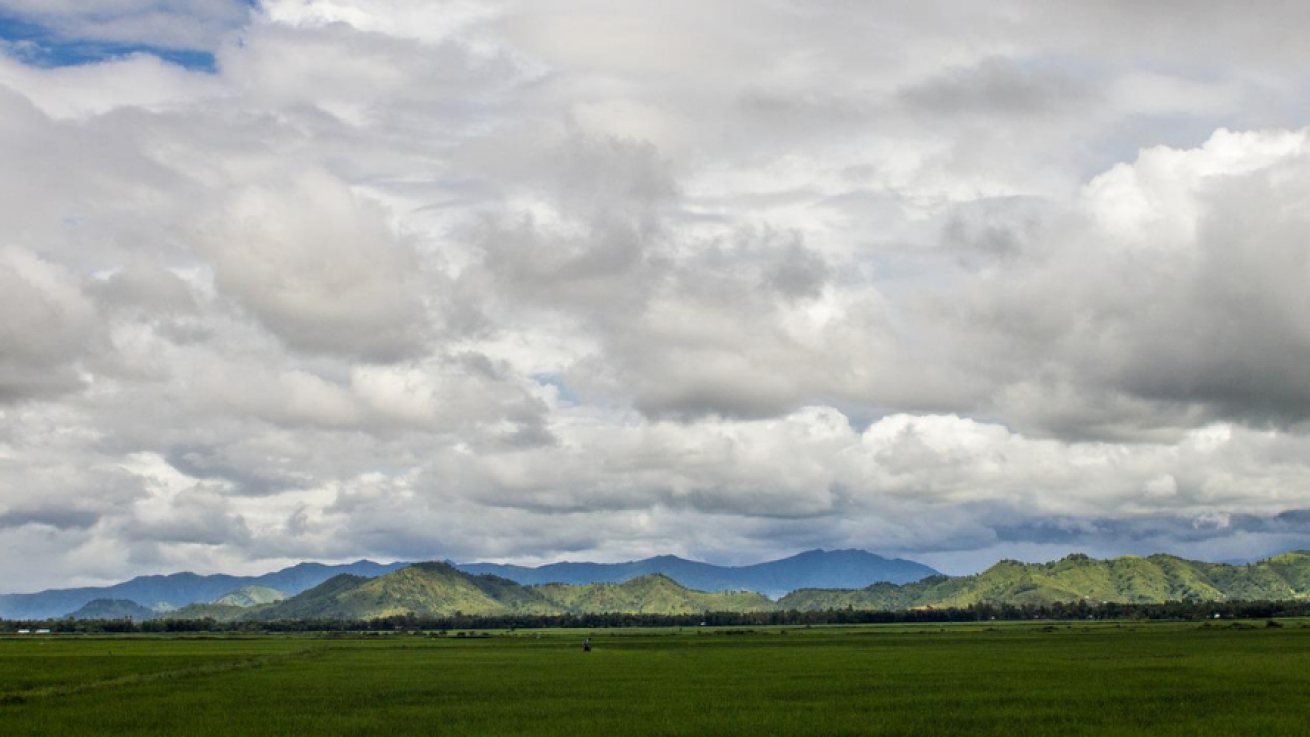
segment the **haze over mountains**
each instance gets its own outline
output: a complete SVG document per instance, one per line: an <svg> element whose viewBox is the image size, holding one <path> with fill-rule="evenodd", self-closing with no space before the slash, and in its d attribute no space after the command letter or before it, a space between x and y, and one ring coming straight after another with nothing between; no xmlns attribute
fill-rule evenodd
<svg viewBox="0 0 1310 737"><path fill-rule="evenodd" d="M613 564L563 562L536 568L479 563L454 566L473 574L492 573L519 584L558 583L578 584L617 583L652 574L665 574L688 588L706 591L748 590L776 597L799 588L857 588L876 582L904 583L938 573L933 569L913 561L890 559L860 550L810 551L777 561L739 567L718 566L670 556ZM140 577L113 586L44 591L32 594L0 595L0 619L62 617L98 599L127 600L155 611L194 604L213 604L241 587L265 587L287 595L298 594L341 574L371 578L411 565L404 562L384 564L363 560L340 566L306 563L262 576L245 577L222 575L201 576L190 573Z"/></svg>

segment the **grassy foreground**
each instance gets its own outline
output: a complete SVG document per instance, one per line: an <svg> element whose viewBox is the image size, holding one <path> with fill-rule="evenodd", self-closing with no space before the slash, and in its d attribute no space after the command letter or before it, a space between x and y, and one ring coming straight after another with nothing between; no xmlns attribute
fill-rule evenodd
<svg viewBox="0 0 1310 737"><path fill-rule="evenodd" d="M848 627L714 631L709 629L514 632L474 638L397 635L351 639L279 637L209 639L157 638L36 638L0 640L0 729L6 736L80 734L221 735L611 735L1070 734L1310 734L1310 628L1286 621L1283 628L1200 627L1196 624L1072 623ZM589 633L596 648L583 654L579 642Z"/></svg>

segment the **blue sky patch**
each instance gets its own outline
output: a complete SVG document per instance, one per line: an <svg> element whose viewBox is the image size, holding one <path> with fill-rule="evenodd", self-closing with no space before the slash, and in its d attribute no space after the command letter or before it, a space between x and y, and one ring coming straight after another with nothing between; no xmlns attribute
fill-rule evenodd
<svg viewBox="0 0 1310 737"><path fill-rule="evenodd" d="M544 386L554 386L558 391L559 402L565 405L577 405L580 401L578 396L566 383L561 375L556 373L538 373L530 375L530 378L537 383Z"/></svg>
<svg viewBox="0 0 1310 737"><path fill-rule="evenodd" d="M109 61L140 53L150 54L165 61L192 70L210 72L216 72L216 61L211 49L184 49L153 45L149 43L115 41L96 38L73 37L54 28L18 14L0 11L0 49L11 57L29 65L48 68L72 66ZM256 7L258 0L241 0L242 4Z"/></svg>

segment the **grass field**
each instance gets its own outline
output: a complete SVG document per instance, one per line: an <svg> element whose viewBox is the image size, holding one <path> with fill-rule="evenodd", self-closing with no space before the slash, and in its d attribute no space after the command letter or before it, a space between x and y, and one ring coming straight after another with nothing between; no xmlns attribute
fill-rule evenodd
<svg viewBox="0 0 1310 737"><path fill-rule="evenodd" d="M0 640L0 734L302 735L696 735L985 734L1302 735L1310 733L1310 628L1287 621L1282 628L1201 627L1195 624L1077 623L844 627L742 631L684 630L523 631L473 638L390 635L347 639L304 637L216 638L21 638ZM596 648L583 654L580 639L589 633Z"/></svg>

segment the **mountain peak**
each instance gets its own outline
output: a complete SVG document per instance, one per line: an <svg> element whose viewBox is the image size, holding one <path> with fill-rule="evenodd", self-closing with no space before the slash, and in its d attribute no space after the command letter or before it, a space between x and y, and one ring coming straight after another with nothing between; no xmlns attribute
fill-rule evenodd
<svg viewBox="0 0 1310 737"><path fill-rule="evenodd" d="M662 555L641 560L612 564L590 563L555 563L537 568L492 564L463 564L456 566L461 570L472 573L492 573L523 584L565 583L569 584L616 583L652 573L664 574L681 585L697 591L755 591L771 596L780 596L798 588L860 588L879 582L906 583L936 574L935 570L912 561L890 560L869 552L855 549L829 551L816 549L778 560L743 566L722 566L685 559L674 555Z"/></svg>
<svg viewBox="0 0 1310 737"><path fill-rule="evenodd" d="M128 619L136 621L143 621L156 618L159 613L134 601L123 599L94 599L67 616L72 619L85 620L119 620Z"/></svg>
<svg viewBox="0 0 1310 737"><path fill-rule="evenodd" d="M813 610L847 608L888 610L918 607L966 607L978 603L1041 604L1078 601L1144 603L1184 600L1198 601L1310 599L1310 552L1292 551L1242 566L1187 560L1170 555L1130 556L1101 560L1077 553L1043 564L1004 559L981 573L967 576L917 575L907 582L887 582L885 571L932 571L913 562L889 560L861 550L817 551L778 561L742 567L723 567L666 556L625 564L558 564L540 569L553 576L575 572L600 579L580 584L523 585L493 572L466 571L445 561L429 561L396 568L376 577L352 574L353 565L321 568L319 584L283 601L275 601L281 593L264 584L231 585L248 580L222 576L179 579L194 585L225 586L229 594L245 593L248 599L230 599L236 605L184 603L180 616L210 616L254 620L280 618L375 618L411 613L424 616L533 614L538 615L610 613L693 614L709 611ZM62 611L84 618L141 619L159 616L124 591L156 595L144 601L177 601L158 587L176 578L159 577L123 583L116 590L75 590L77 597L92 591L102 592ZM883 581L852 586L796 586L795 582L856 576L861 582L881 571ZM764 595L783 586L792 587L776 604ZM539 569L515 568L515 573L539 573Z"/></svg>
<svg viewBox="0 0 1310 737"><path fill-rule="evenodd" d="M828 550L828 549L817 548L803 552L801 555L832 556L847 556L866 557L881 558L883 557L865 550L853 548L837 549Z"/></svg>
<svg viewBox="0 0 1310 737"><path fill-rule="evenodd" d="M663 573L652 573L635 577L624 582L618 585L625 586L648 585L671 585L680 588L686 588L671 577Z"/></svg>
<svg viewBox="0 0 1310 737"><path fill-rule="evenodd" d="M74 611L96 599L114 599L129 600L145 607L164 600L178 607L212 602L245 586L258 586L288 594L296 594L318 585L336 574L345 572L376 576L401 567L403 563L380 564L365 560L354 564L332 565L314 562L304 562L273 572L255 576L238 576L223 574L202 575L191 572L141 576L110 586L47 590L30 594L0 595L0 618L29 619L60 617Z"/></svg>
<svg viewBox="0 0 1310 737"><path fill-rule="evenodd" d="M910 561L888 560L861 550L828 551L817 549L784 559L743 566L721 566L687 559L670 554L624 563L556 563L535 568L489 564L452 564L448 561L431 561L424 564L433 575L458 571L500 577L477 584L484 587L503 587L508 581L528 585L557 582L571 584L618 583L648 574L663 574L679 585L699 592L755 591L775 598L800 588L860 588L879 582L906 583L937 573L932 569ZM114 586L0 596L0 618L34 618L62 616L98 598L126 599L147 606L163 600L177 606L211 603L246 586L259 586L292 596L315 587L341 573L372 578L406 567L407 563L378 563L364 557L352 563L337 565L306 561L260 576L200 575L189 572L167 575L143 576Z"/></svg>

